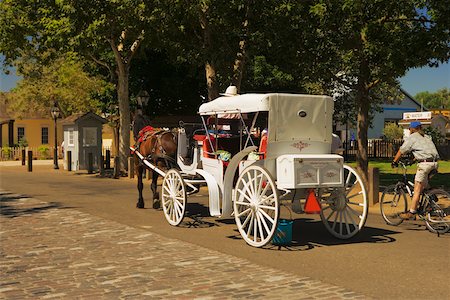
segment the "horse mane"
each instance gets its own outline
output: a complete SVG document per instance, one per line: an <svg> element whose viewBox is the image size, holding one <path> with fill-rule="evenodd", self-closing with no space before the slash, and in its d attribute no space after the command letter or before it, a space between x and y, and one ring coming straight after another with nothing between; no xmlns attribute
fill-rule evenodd
<svg viewBox="0 0 450 300"><path fill-rule="evenodd" d="M150 125L150 118L147 116L139 114L135 115L133 123L133 133L135 140L138 138L139 131L146 126Z"/></svg>

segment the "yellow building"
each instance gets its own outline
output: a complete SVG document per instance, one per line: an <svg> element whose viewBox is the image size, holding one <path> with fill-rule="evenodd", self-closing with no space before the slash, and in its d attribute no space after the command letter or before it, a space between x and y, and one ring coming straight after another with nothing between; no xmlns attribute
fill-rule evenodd
<svg viewBox="0 0 450 300"><path fill-rule="evenodd" d="M0 148L5 147L14 147L18 146L20 141L22 140L26 141L29 149L34 150L43 145L48 145L48 149L53 149L55 142L55 124L49 111L48 116L34 115L31 112L27 118L15 118L10 114L8 113L7 106L7 101L3 98L0 102ZM58 120L57 125L57 144L60 145L63 139L63 134L62 125L60 125Z"/></svg>

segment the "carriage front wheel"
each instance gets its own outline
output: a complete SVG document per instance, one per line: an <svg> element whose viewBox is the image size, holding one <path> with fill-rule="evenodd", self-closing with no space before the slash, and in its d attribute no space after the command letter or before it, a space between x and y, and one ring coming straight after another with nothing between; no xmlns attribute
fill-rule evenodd
<svg viewBox="0 0 450 300"><path fill-rule="evenodd" d="M341 188L333 188L323 191L321 197L321 218L328 231L334 236L341 239L347 239L352 237L358 233L363 228L367 218L368 210L368 202L366 190L360 177L355 170L344 164L344 175L345 185Z"/></svg>
<svg viewBox="0 0 450 300"><path fill-rule="evenodd" d="M263 167L252 165L245 169L238 178L234 191L234 215L238 229L241 235L248 244L255 247L262 247L271 241L277 226L279 211L279 196L273 179L269 173Z"/></svg>
<svg viewBox="0 0 450 300"><path fill-rule="evenodd" d="M187 195L184 181L179 171L175 169L170 169L166 174L163 181L162 186L162 203L164 214L167 220L171 225L176 226L180 224L184 218L186 205L186 201Z"/></svg>

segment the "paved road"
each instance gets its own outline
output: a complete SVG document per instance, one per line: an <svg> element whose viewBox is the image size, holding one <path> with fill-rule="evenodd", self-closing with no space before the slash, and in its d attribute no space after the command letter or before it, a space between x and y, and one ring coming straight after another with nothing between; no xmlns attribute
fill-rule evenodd
<svg viewBox="0 0 450 300"><path fill-rule="evenodd" d="M45 281L51 291L40 291L49 296L61 293L58 285L48 280L46 275L57 273L40 268L60 264L65 274L61 280L71 282L76 288L63 287L69 297L86 290L86 298L92 293L126 298L158 291L148 296L187 298L211 296L218 298L253 296L298 299L304 297L326 298L328 292L331 298L345 298L359 296L388 299L420 298L449 299L445 284L450 260L450 235L439 237L428 233L420 223L414 223L395 228L384 225L379 215L371 213L365 230L354 239L347 241L335 240L313 216L295 215L293 247L279 249L273 246L262 249L249 248L239 236L233 223L208 217L205 197L192 197L189 212L200 216L197 223L189 219L180 227L171 227L165 221L161 211L150 209L138 210L134 208L136 200L135 182L127 179L114 180L84 175L76 175L42 166L29 173L22 167L0 167L2 189L25 194L40 200L2 201L3 208L14 204L29 205L34 201L46 201L46 209L33 209L13 219L2 212L2 268L18 268L17 279L23 278L28 284L28 295ZM10 247L23 246L21 258L31 260L26 262L14 261L17 255ZM210 294L205 295L191 289L203 283ZM12 285L2 285L0 292L13 294ZM27 238L15 238L11 246L11 236L25 234ZM165 269L152 277L151 270ZM38 264L30 271L34 256ZM218 257L204 262L200 257ZM5 255L12 261L11 265L5 264ZM63 246L51 245L60 239ZM100 283L118 280L109 286ZM23 281L17 281L16 286L24 286ZM163 288L155 287L155 279ZM148 188L144 197L150 199ZM45 226L39 222L51 222ZM186 293L176 294L183 289ZM59 250L52 247L66 247ZM140 277L126 277L135 274ZM82 285L84 276L87 283ZM12 208L20 212L20 208Z"/></svg>

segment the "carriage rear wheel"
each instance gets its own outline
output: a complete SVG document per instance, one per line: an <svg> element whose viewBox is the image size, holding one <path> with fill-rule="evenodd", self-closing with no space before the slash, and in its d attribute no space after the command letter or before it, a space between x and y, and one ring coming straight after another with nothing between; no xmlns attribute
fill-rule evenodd
<svg viewBox="0 0 450 300"><path fill-rule="evenodd" d="M175 169L170 169L166 174L163 181L162 186L162 203L164 214L167 220L171 225L176 226L180 224L184 218L187 200L186 190L184 181L179 171Z"/></svg>
<svg viewBox="0 0 450 300"><path fill-rule="evenodd" d="M337 188L329 189L323 192L321 198L321 218L328 231L334 236L341 239L347 239L352 237L358 233L363 228L367 218L368 210L368 203L367 194L363 183L360 177L355 170L344 164L344 176L345 184L343 188Z"/></svg>
<svg viewBox="0 0 450 300"><path fill-rule="evenodd" d="M266 169L253 165L245 169L238 178L234 191L234 215L238 229L241 235L248 244L255 247L262 247L271 241L277 226L279 211L279 196L273 179Z"/></svg>

